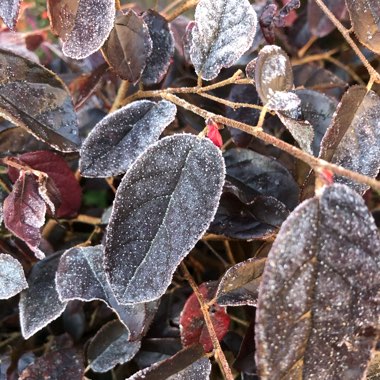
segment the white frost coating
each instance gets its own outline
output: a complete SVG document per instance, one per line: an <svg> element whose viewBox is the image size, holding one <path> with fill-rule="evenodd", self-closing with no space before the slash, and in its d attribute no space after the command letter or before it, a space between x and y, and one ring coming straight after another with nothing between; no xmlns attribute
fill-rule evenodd
<svg viewBox="0 0 380 380"><path fill-rule="evenodd" d="M105 264L106 272L112 288L118 301L123 304L133 304L157 299L165 292L171 281L174 272L181 261L190 251L205 232L215 215L224 183L225 167L221 152L209 139L201 139L193 135L182 134L164 138L149 148L134 164L124 177L118 189L107 233L105 253Z"/></svg>
<svg viewBox="0 0 380 380"><path fill-rule="evenodd" d="M9 29L14 29L14 28L19 11L21 0L2 0L0 4L0 17L4 22Z"/></svg>
<svg viewBox="0 0 380 380"><path fill-rule="evenodd" d="M286 76L287 66L288 62L287 57L282 54L283 52L281 48L277 46L273 45L268 45L261 48L260 54L266 54L270 57L265 61L265 66L263 67L262 74L262 80L263 84L268 84L272 82L276 77L281 76Z"/></svg>
<svg viewBox="0 0 380 380"><path fill-rule="evenodd" d="M195 25L191 34L192 41L191 42L190 57L195 69L196 73L201 75L203 79L210 80L215 78L223 67L227 68L231 66L248 50L252 43L256 33L257 23L257 15L248 0L201 0L198 4L195 11Z"/></svg>
<svg viewBox="0 0 380 380"><path fill-rule="evenodd" d="M108 177L118 175L126 172L136 159L145 152L150 145L157 141L159 137L164 130L175 118L177 110L176 106L172 103L164 100L157 103L147 100L140 100L132 103L107 116L96 125L84 142L81 150L80 169L83 176L88 177Z"/></svg>
<svg viewBox="0 0 380 380"><path fill-rule="evenodd" d="M18 260L14 258L10 255L0 253L0 299L7 299L12 297L28 287L22 266Z"/></svg>
<svg viewBox="0 0 380 380"><path fill-rule="evenodd" d="M73 30L68 35L63 44L63 53L67 56L76 59L83 59L100 49L100 48L108 37L114 25L115 13L115 0L80 0Z"/></svg>
<svg viewBox="0 0 380 380"><path fill-rule="evenodd" d="M269 97L268 102L266 105L267 108L274 111L292 111L296 109L300 106L301 102L300 98L296 94L292 92L284 91L274 91L270 88L268 93Z"/></svg>
<svg viewBox="0 0 380 380"><path fill-rule="evenodd" d="M168 380L208 380L210 377L212 367L209 358L201 358L192 364L176 374L171 376L166 379Z"/></svg>

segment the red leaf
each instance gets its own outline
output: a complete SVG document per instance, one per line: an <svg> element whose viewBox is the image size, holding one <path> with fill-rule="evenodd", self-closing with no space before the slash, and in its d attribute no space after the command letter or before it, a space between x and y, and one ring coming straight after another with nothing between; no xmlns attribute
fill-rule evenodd
<svg viewBox="0 0 380 380"><path fill-rule="evenodd" d="M188 299L185 304L180 317L181 336L181 340L184 347L191 345L195 343L199 343L203 345L205 351L209 352L213 350L213 345L207 329L199 303L195 294L192 294ZM224 337L228 330L230 319L224 308L216 304L214 304L209 310L211 318L217 337L219 341ZM208 282L199 286L199 290L206 302L210 301L215 295L217 287L217 283L213 282Z"/></svg>
<svg viewBox="0 0 380 380"><path fill-rule="evenodd" d="M209 119L207 122L208 132L207 131L207 136L214 144L215 145L220 148L222 147L223 143L221 135L219 131L218 124L213 121L214 120Z"/></svg>
<svg viewBox="0 0 380 380"><path fill-rule="evenodd" d="M65 217L72 217L78 212L81 202L81 189L73 173L63 158L49 151L36 151L23 154L18 157L19 160L33 169L46 173L53 181L61 196L61 204L56 213L56 217L60 218ZM18 177L18 170L14 168L9 167L8 174L10 179L14 182Z"/></svg>
<svg viewBox="0 0 380 380"><path fill-rule="evenodd" d="M12 191L4 201L3 211L4 215L4 221L6 228L12 232L16 236L23 240L35 253L38 258L44 258L43 253L38 249L41 239L41 234L40 229L43 225L45 221L46 206L45 202L39 193L39 186L37 177L34 174L23 171L21 171L20 175L13 187Z"/></svg>

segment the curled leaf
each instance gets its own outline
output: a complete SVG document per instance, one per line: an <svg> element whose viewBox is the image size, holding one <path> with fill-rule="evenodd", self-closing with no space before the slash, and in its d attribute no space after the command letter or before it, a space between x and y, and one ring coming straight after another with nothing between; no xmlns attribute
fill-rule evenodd
<svg viewBox="0 0 380 380"><path fill-rule="evenodd" d="M90 55L100 49L110 33L114 23L115 13L115 0L48 0L48 9L52 29L63 40L63 53L69 57L76 59L82 59Z"/></svg>
<svg viewBox="0 0 380 380"><path fill-rule="evenodd" d="M99 123L95 127L91 132L83 144L81 151L80 169L82 174L87 177L107 177L117 175L126 172L137 158L152 144L157 141L163 131L174 119L177 111L176 106L172 103L164 100L157 103L147 100L141 100L132 103L107 116Z"/></svg>
<svg viewBox="0 0 380 380"><path fill-rule="evenodd" d="M22 266L18 260L7 254L0 253L0 299L7 299L12 297L28 287L27 283Z"/></svg>
<svg viewBox="0 0 380 380"><path fill-rule="evenodd" d="M380 305L378 297L380 286L380 242L376 225L363 200L356 192L343 185L333 185L322 189L320 196L303 202L284 223L268 256L259 294L256 319L256 359L261 379L289 378L322 379L342 378L347 379L362 379L378 337Z"/></svg>
<svg viewBox="0 0 380 380"><path fill-rule="evenodd" d="M66 152L79 150L80 142L77 118L73 106L70 95L62 81L52 72L40 65L6 50L0 49L0 84L0 115L13 123L26 129L36 137L57 149Z"/></svg>
<svg viewBox="0 0 380 380"><path fill-rule="evenodd" d="M201 0L198 4L195 11L195 25L191 33L191 45L190 54L191 60L195 68L196 73L206 80L210 80L215 78L223 67L227 68L231 66L248 50L252 43L256 33L257 23L257 16L250 4L248 0Z"/></svg>
<svg viewBox="0 0 380 380"><path fill-rule="evenodd" d="M189 252L207 229L215 214L221 193L224 180L224 164L220 151L210 140L184 134L165 138L150 147L135 163L122 180L117 192L107 234L105 254L105 265L108 278L118 301L125 304L143 302L159 298L166 290L170 283L174 272L180 262Z"/></svg>
<svg viewBox="0 0 380 380"><path fill-rule="evenodd" d="M112 369L118 364L122 364L127 362L132 359L139 350L141 345L140 341L131 342L129 330L120 322L118 320L114 320L103 326L97 333L91 341L88 347L87 354L90 368L95 372L106 372Z"/></svg>
<svg viewBox="0 0 380 380"><path fill-rule="evenodd" d="M368 48L378 54L380 54L380 3L376 0L346 0L346 4L350 15L353 29L360 42Z"/></svg>
<svg viewBox="0 0 380 380"><path fill-rule="evenodd" d="M152 54L153 43L147 26L143 19L136 14L133 10L129 10L124 14L116 17L114 26L107 40L103 46L102 50L107 61L113 69L121 78L133 83L136 83L140 78L146 66L148 57Z"/></svg>

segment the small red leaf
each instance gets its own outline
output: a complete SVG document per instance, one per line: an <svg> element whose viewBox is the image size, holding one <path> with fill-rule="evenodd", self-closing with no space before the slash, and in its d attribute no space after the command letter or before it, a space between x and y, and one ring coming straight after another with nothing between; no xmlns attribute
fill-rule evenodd
<svg viewBox="0 0 380 380"><path fill-rule="evenodd" d="M213 121L214 120L209 119L207 122L207 127L208 129L207 136L217 147L221 148L223 144L222 138L220 133L219 131L218 124Z"/></svg>
<svg viewBox="0 0 380 380"><path fill-rule="evenodd" d="M36 151L23 154L18 157L19 160L33 169L47 174L51 180L53 180L55 187L59 190L61 201L61 205L56 211L56 217L60 218L65 217L71 217L77 213L81 203L81 188L73 173L63 158L49 151ZM13 183L18 177L18 170L9 166L8 174Z"/></svg>
<svg viewBox="0 0 380 380"><path fill-rule="evenodd" d="M195 294L192 294L188 299L185 304L180 317L181 336L181 340L184 347L191 345L195 343L199 343L203 345L205 351L209 352L213 350L213 345L207 329L199 303ZM224 308L216 304L214 304L209 310L211 318L217 337L219 341L224 337L228 330L230 319ZM206 302L210 301L216 293L217 283L213 282L208 282L199 286L199 290Z"/></svg>
<svg viewBox="0 0 380 380"><path fill-rule="evenodd" d="M37 258L44 258L43 253L38 249L41 239L41 234L40 229L43 225L45 221L46 206L45 202L39 193L38 178L33 174L21 170L19 177L15 183L12 191L4 201L4 205L3 209L4 215L4 221L6 228L12 232L16 236L23 240L35 253Z"/></svg>

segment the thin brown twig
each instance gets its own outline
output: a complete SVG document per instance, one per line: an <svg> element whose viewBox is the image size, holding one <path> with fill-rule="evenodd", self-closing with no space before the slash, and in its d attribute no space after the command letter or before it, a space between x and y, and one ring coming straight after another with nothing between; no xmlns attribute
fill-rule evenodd
<svg viewBox="0 0 380 380"><path fill-rule="evenodd" d="M331 56L330 57L326 57L325 60L332 63L338 67L345 71L358 83L362 85L365 85L365 82L348 66Z"/></svg>
<svg viewBox="0 0 380 380"><path fill-rule="evenodd" d="M222 350L213 325L209 312L209 308L199 290L197 285L192 277L185 264L182 261L181 268L185 278L190 285L198 301L209 333L214 349L214 356L220 366L221 369L226 380L234 380L232 373L225 356Z"/></svg>
<svg viewBox="0 0 380 380"><path fill-rule="evenodd" d="M124 80L123 80L120 85L116 96L109 113L111 113L115 111L122 106L123 101L125 98L129 88L129 82Z"/></svg>
<svg viewBox="0 0 380 380"><path fill-rule="evenodd" d="M198 4L199 0L189 0L185 2L185 3L178 7L166 17L167 21L170 22L185 12L196 6Z"/></svg>

